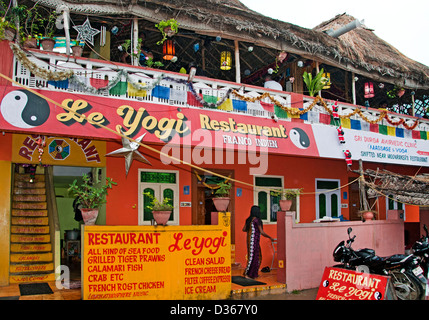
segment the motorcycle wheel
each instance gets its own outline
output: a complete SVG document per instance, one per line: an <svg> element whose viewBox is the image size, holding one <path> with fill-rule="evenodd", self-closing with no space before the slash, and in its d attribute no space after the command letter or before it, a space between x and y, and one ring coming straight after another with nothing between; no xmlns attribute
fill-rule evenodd
<svg viewBox="0 0 429 320"><path fill-rule="evenodd" d="M423 293L423 289L421 285L419 280L412 274L407 271L401 272L398 270L391 270L389 273L398 300L421 300L422 295Z"/></svg>

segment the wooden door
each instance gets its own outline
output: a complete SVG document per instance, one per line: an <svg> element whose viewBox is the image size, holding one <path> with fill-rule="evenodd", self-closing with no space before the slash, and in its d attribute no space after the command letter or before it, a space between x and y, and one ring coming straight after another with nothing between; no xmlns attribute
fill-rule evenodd
<svg viewBox="0 0 429 320"><path fill-rule="evenodd" d="M216 211L212 199L214 196L214 191L211 187L216 185L215 180L224 180L224 179L209 175L202 171L193 172L192 181L192 225L211 225L211 213ZM234 232L235 219L234 210L234 186L232 186L230 193L231 200L228 209L231 214L231 243L235 243ZM217 170L211 169L212 172L218 173L224 176L233 178L234 171L230 170Z"/></svg>

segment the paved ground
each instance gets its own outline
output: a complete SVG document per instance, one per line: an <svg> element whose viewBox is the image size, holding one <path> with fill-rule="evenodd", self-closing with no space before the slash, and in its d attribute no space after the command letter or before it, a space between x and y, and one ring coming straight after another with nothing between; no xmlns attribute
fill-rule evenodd
<svg viewBox="0 0 429 320"><path fill-rule="evenodd" d="M286 293L282 294L273 294L261 295L253 298L249 298L249 300L316 300L318 289L319 288L313 288L315 289L302 290L302 291Z"/></svg>

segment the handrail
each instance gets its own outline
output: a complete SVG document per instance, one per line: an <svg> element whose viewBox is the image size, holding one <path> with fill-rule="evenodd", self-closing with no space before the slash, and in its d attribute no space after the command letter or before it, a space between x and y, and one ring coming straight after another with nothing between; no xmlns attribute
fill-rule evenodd
<svg viewBox="0 0 429 320"><path fill-rule="evenodd" d="M37 89L85 94L97 95L114 99L142 101L148 103L167 104L173 106L201 109L205 107L200 102L205 96L211 101L221 101L229 91L235 90L250 100L267 92L284 106L295 108L306 108L313 102L314 98L298 94L273 90L255 86L196 76L190 82L193 90L189 89L188 80L189 75L168 71L128 65L127 64L77 57L71 62L68 56L57 53L50 53L39 50L30 50L32 56L28 58L40 67L55 71L74 70L76 76L82 80L82 86L62 87L61 84L55 85L33 74L15 58L14 69L14 80L21 84ZM110 82L120 81L125 83L129 80L146 86L157 85L167 88L176 94L165 97L160 96L149 90L144 94L131 94L129 90L117 93L104 89L93 92L85 92L85 84L95 79ZM276 117L283 121L292 121L292 117L283 112L277 112L269 98L265 98L255 102L247 103L246 109L232 108L217 111L236 113L262 118L272 118ZM363 107L337 101L339 116L347 116L353 114L349 119L356 120L363 114L367 121L363 121L363 130L370 131L369 122L380 118L383 110ZM405 128L419 120L415 130L429 131L429 121L412 116L388 112L391 123L405 122ZM319 123L329 125L329 123L321 121L321 114L329 115L328 111L320 106L315 106L302 120L308 123ZM379 124L389 125L388 119L382 119ZM186 99L186 93L189 97L191 93L195 96L191 99ZM326 103L334 105L335 101L326 100ZM360 115L353 113L357 109L361 111ZM272 108L266 108L266 104L270 104ZM292 95L294 95L294 100L292 103Z"/></svg>
<svg viewBox="0 0 429 320"><path fill-rule="evenodd" d="M51 241L53 253L54 267L54 271L57 279L60 274L56 272L58 272L59 268L58 268L61 264L60 225L55 195L54 183L53 178L53 167L51 166L45 168L46 194L47 200L48 218L50 230Z"/></svg>

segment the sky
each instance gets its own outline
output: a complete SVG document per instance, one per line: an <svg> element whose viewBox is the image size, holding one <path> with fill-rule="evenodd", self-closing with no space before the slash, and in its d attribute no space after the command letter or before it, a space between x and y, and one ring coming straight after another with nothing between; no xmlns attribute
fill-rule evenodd
<svg viewBox="0 0 429 320"><path fill-rule="evenodd" d="M339 14L346 13L359 20L364 20L364 25L373 30L376 35L394 47L407 57L429 66L429 0L409 0L405 1L393 0L360 0L356 1L334 0L308 0L304 1L290 0L240 0L245 6L266 16L310 29L325 21L329 20Z"/></svg>

